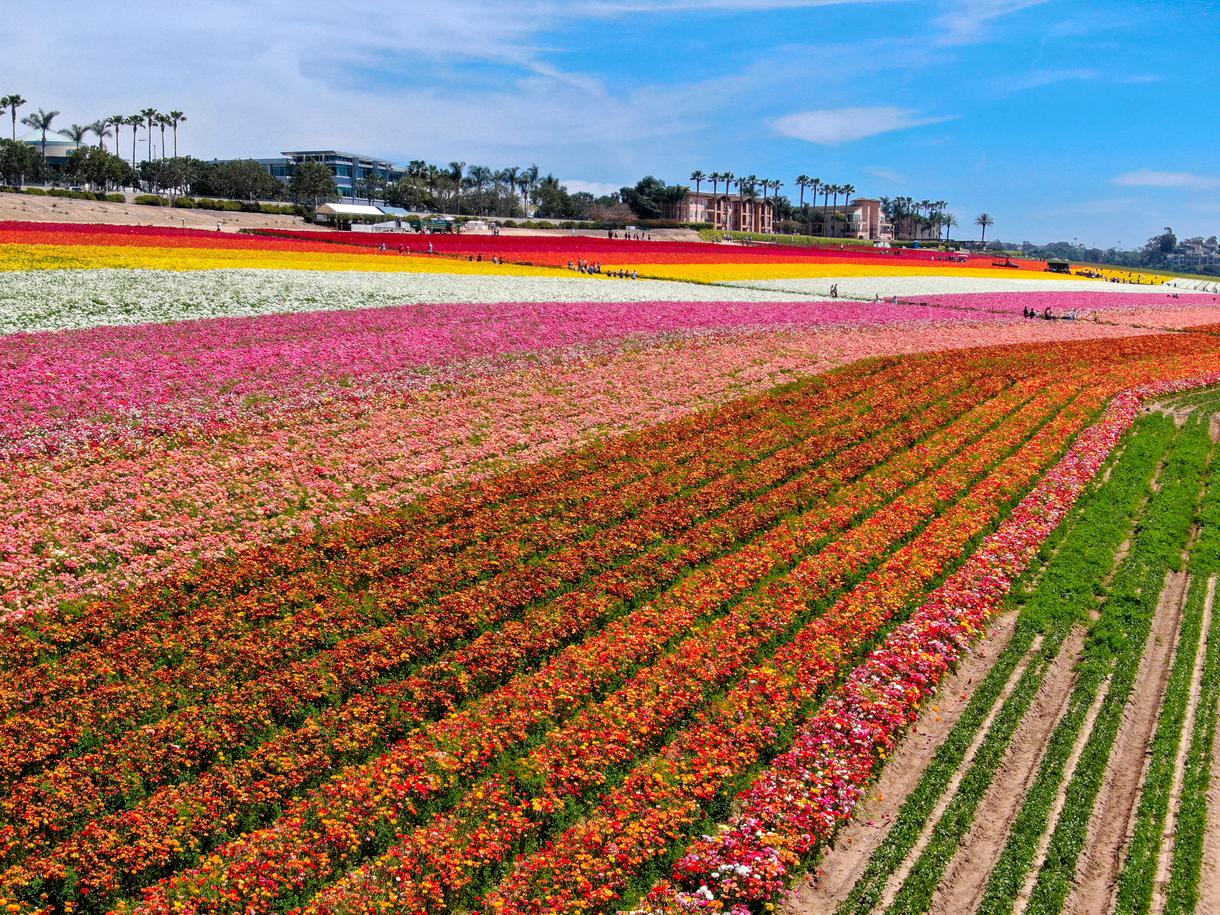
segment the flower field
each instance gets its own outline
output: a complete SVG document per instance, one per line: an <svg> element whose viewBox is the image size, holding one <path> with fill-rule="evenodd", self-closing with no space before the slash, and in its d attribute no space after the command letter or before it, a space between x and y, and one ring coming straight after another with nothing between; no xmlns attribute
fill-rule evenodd
<svg viewBox="0 0 1220 915"><path fill-rule="evenodd" d="M1184 906L1199 893L1216 823L1208 804L1215 715L1214 550L1210 384L1220 383L1215 297L1073 279L934 259L934 255L548 237L389 236L387 252L350 233L251 236L124 227L0 224L0 363L0 626L0 903L9 913L763 912L787 897L794 911L964 911L943 887L980 821L1013 735L1057 660L1079 647L1079 673L1014 809L973 905L999 912L1028 897L1053 910L1092 879L1141 909ZM826 904L806 875L891 770L884 763L998 617L1020 618L940 752L912 769L922 776L842 897ZM1124 797L1113 775L1155 738L1165 750L1134 790L1115 875L1087 870L1107 827L1069 823ZM799 285L829 277L905 285L896 300L827 300ZM1145 672L1163 670L1143 744L1118 728ZM595 259L662 279L618 280L569 272L568 259ZM1192 576L1174 617L1159 598L1166 569ZM1076 320L1026 319L1027 308L1080 314ZM994 292L985 284L1019 272L1021 285ZM1162 657L1144 643L1181 646Z"/></svg>

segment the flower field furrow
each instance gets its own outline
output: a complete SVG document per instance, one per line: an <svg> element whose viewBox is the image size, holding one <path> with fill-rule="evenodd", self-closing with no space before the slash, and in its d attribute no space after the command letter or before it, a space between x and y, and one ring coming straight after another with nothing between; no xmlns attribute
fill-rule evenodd
<svg viewBox="0 0 1220 915"><path fill-rule="evenodd" d="M701 634L676 656L674 675L684 670L683 660L690 660L706 645L708 658L715 658L717 648L734 660L739 656L748 657L758 645L766 643L777 625L783 627L783 619L792 619L793 612L800 612L796 600L790 595L781 595L775 599L767 598L761 606L757 601L739 606L723 621L713 623L707 634ZM856 547L839 550L832 544L826 557L825 578L809 582L807 588L813 594L841 587L841 578L862 562L866 565L878 550L886 550L887 538L879 535L895 512L890 510L887 515L875 515L865 522L868 531L856 535L857 527L846 536L858 540ZM707 669L701 669L696 659L687 672L687 679L703 677L706 683L714 682L727 669L715 663ZM545 809L554 810L555 796L565 793L557 780L533 802ZM527 784L545 780L532 770L532 760L527 758L519 765ZM595 751L609 749L590 734L589 759L593 758ZM679 679L672 682L672 693L682 693ZM642 716L637 723L656 736ZM655 674L656 669L647 669L640 675L648 679ZM562 732L544 740L545 748L558 736L561 740ZM819 562L817 555L798 568ZM892 537L903 537L900 530L891 532ZM785 580L790 580L799 572L795 572ZM936 496L925 488L927 495ZM766 616L769 609L773 616ZM833 571L837 565L841 571ZM569 773L577 771L574 766Z"/></svg>
<svg viewBox="0 0 1220 915"><path fill-rule="evenodd" d="M690 486L705 482L744 460L768 453L868 408L865 404L840 415L836 410L812 420L808 411L799 419L779 423L775 413L764 413L757 425L760 431L722 457L716 454L716 443L701 435L698 445L684 454L667 451L666 456L681 465L656 478L647 476L621 485L621 477L608 471L589 482L569 479L562 493L551 489L514 503L508 517L532 519L525 523L487 524L497 518L472 512L463 520L486 538L431 565L419 563L422 537L408 545L396 540L380 541L349 556L327 549L323 580L300 579L281 563L271 583L240 594L240 614L222 603L219 618L172 618L172 634L155 623L106 639L106 664L100 669L92 651L61 658L53 670L76 693L97 684L78 680L84 674L104 682L120 675L129 685L135 669L122 661L127 650L154 652L146 663L157 667L166 655L183 655L193 647L180 641L184 633L230 644L212 651L230 649L238 628L286 612L293 604L307 606L326 597L329 592L361 590L382 577L410 575L411 591L425 598L430 584L438 586L445 580L461 583L525 560L548 544L570 543L588 526L612 524ZM0 707L20 706L27 709L45 696L51 685L40 688L38 675L50 673L47 667L26 667L8 695L0 691ZM317 566L318 550L307 551L302 561ZM557 503L565 510L547 517L547 508ZM292 628L293 616L289 613L280 624ZM226 662L211 654L210 664ZM189 593L193 603L198 601L197 591ZM822 449L836 447L832 439ZM158 601L165 616L165 599Z"/></svg>
<svg viewBox="0 0 1220 915"><path fill-rule="evenodd" d="M825 387L821 378L799 391L781 392L747 400L727 413L733 420L718 427L700 415L676 420L652 430L649 452L641 455L637 437L626 436L595 449L562 456L474 483L455 492L432 495L408 512L356 519L294 540L243 552L241 563L207 563L172 580L140 588L118 598L90 605L88 613L63 609L39 614L35 625L17 633L12 641L0 644L0 662L7 668L21 668L40 658L60 654L87 643L112 642L127 629L171 619L200 604L237 597L261 588L255 601L285 601L284 579L306 572L331 574L336 560L352 560L360 577L374 577L381 568L398 564L399 571L513 529L523 520L576 509L591 493L608 492L657 474L672 473L696 456L729 443L736 427L763 429L801 394L816 398ZM869 408L862 395L872 387L889 385L886 362L860 365L835 375L846 418ZM585 482L590 476L598 477L600 489ZM390 559L377 554L384 549L394 550Z"/></svg>
<svg viewBox="0 0 1220 915"><path fill-rule="evenodd" d="M442 639L493 625L525 602L542 599L549 591L569 585L614 559L616 549L629 554L656 537L665 537L683 519L680 504L661 506L633 520L609 539L602 537L563 548L541 562L510 569L471 590L443 596L434 611L444 620L468 620ZM273 684L233 698L242 709L241 720L256 721L269 714L275 719L291 715L293 690L304 688L305 702L319 702L341 686L322 687L333 677L358 677L362 683L381 671L384 662L369 664L366 658L389 657L395 667L441 643L421 638L419 650L411 650L398 633L415 631L418 615L410 613L427 597L427 569L414 571L409 582L397 575L369 585L352 610L357 628L366 615L371 622L406 614L404 623L388 626L390 649L370 647L385 638L376 634L371 644L365 636L337 645L334 653L347 653L353 660L309 670L289 667L280 680L298 685L286 694ZM96 690L97 695L77 698L11 718L0 730L0 734L25 735L26 753L7 760L6 772L46 762L79 741L82 733L102 737L109 728L144 721L143 744L178 744L182 754L175 764L193 769L191 729L150 728L160 695L156 688L142 688L138 680ZM895 420L907 406L879 405L868 419L788 455L792 467L817 459ZM696 512L722 509L734 490L743 495L749 486L729 480L730 492L701 491L702 505L695 501ZM254 648L266 658L264 666L272 669L284 658L284 646L261 635L252 639ZM208 731L234 728L207 714L196 726ZM321 638L331 641L343 637L342 627L332 620L323 627ZM477 571L458 565L450 580L459 583L476 576ZM789 433L802 430L799 422L794 431L783 425L766 434L782 442ZM180 686L158 674L159 661L151 668L172 695ZM224 650L217 648L218 664L226 676L231 672ZM952 380L929 385L925 394L938 396ZM339 596L340 613L347 611L353 600L344 593ZM131 762L131 747L124 743L114 746ZM301 628L289 626L287 638L301 638ZM652 498L668 497L672 490L651 491ZM55 716L58 706L63 707L58 731ZM106 676L116 672L107 659ZM91 755L79 759L93 768ZM128 681L133 671L117 671ZM762 445L758 440L746 439L747 445ZM90 717L90 706L102 717ZM788 472L780 465L774 473Z"/></svg>
<svg viewBox="0 0 1220 915"><path fill-rule="evenodd" d="M402 876L404 886L408 883L405 873L395 872L389 875L376 872L376 865L368 872L358 872L350 880L338 885L333 893L325 893L315 902L319 911L331 911L333 906L340 910L359 896L362 891L354 888L362 884L379 885L384 883L391 887L398 886L397 881L386 877ZM531 801L531 793L527 788L518 789L518 806L539 822L535 827L535 832L557 818L560 825L569 818L565 809L565 793L562 789L549 793L545 793ZM456 879L461 880L464 871L458 862L430 859L430 866L436 868L438 872L428 877L444 884L449 878L452 873ZM773 613L784 614L786 605L788 613L801 613L800 609L791 605L800 603L800 590L795 591L781 592L771 601ZM840 601L835 607L828 611L829 618L820 618L810 625L826 627L838 627L844 624L842 605L847 598ZM934 484L922 487L929 497L935 500L937 486ZM770 662L765 662L755 670L774 672ZM955 476L963 470L959 466L949 465L950 476ZM986 463L986 456L993 453L990 448L985 448L978 459ZM381 862L393 861L397 853L393 849ZM531 814L527 812L535 808L541 808L545 815L539 816L537 811ZM1012 444L1009 438L1002 447L1011 450ZM816 587L816 582L806 580L806 587ZM908 548L904 548L894 556L902 556ZM946 493L946 498L952 499L951 488ZM590 739L597 743L597 738L591 735ZM369 886L364 886L363 891L368 891ZM747 681L754 674L747 674ZM416 862L416 866L424 866L420 862ZM368 873L376 873L371 878ZM937 479L944 476L938 473ZM794 576L795 581L801 581ZM866 588L867 584L860 587Z"/></svg>
<svg viewBox="0 0 1220 915"><path fill-rule="evenodd" d="M58 824L61 830L66 813L78 818L97 810L105 795L87 793L89 785L98 792L100 772L108 772L108 767L92 756L85 756L50 774L30 781L31 790L18 786L5 806L12 816L21 810L27 822L27 828L18 833L18 843L27 849L33 838L28 829L31 819L42 830ZM818 457L811 450L798 450L781 464L770 458L759 462L740 489L742 495L776 486L795 472L797 478L753 500L749 505L745 520L758 524L766 515L763 510L772 499L786 508L792 508L787 491L809 485L803 479L810 461ZM704 506L684 518L674 505L665 506L658 521L665 538L641 556L642 569L654 577L658 572L657 563L669 574L681 567L668 553L667 542L689 525L706 526L700 520L714 507L712 524L723 524L727 517L721 513L719 522L713 519L729 505ZM823 470L831 476L816 483L822 491L834 479L836 466L855 467L860 454L887 453L899 442L910 442L913 434L930 431L926 417L919 422L903 426L843 453L844 462L833 460ZM974 387L969 393L957 396L931 410L930 415L946 418L954 412L969 408L983 396L993 392L997 378ZM654 535L634 522L626 528L637 527L633 533L621 528L611 532L609 542L604 537L600 544L603 549L614 539L625 540L628 547L651 542ZM631 581L631 562L604 575L615 585L611 592ZM463 670L479 661L472 660L460 662L447 677L470 677ZM132 790L129 774L111 790ZM131 746L125 746L123 755L128 761L139 757ZM384 662L378 661L370 665L373 673L384 673ZM489 651L497 637L496 633L488 633L484 640ZM180 747L189 746L183 734L172 738ZM859 436L873 431L865 424L854 430ZM430 667L431 676L439 678L439 666ZM47 796L58 806L59 813L46 801ZM938 390L933 386L926 389L925 394L933 394ZM875 420L884 421L883 413L879 411Z"/></svg>
<svg viewBox="0 0 1220 915"><path fill-rule="evenodd" d="M663 881L649 896L649 912L703 911L713 899L726 911L775 899L783 889L790 873L850 815L875 770L948 668L1000 608L1001 599L1074 504L1136 415L1139 397L1125 396L1112 405L1101 422L1085 431L1055 467L957 572L935 591L909 622L897 628L797 735L793 748L779 757L738 800L740 809L722 833L700 839L674 867L673 883Z"/></svg>
<svg viewBox="0 0 1220 915"><path fill-rule="evenodd" d="M572 445L662 422L856 360L881 354L1031 341L1062 341L1130 335L1130 329L1079 322L1031 322L1023 325L821 331L705 337L641 351L625 351L581 364L553 365L403 401L385 396L359 403L331 403L288 417L248 424L207 439L168 437L121 449L0 465L0 496L14 510L0 521L0 601L9 620L66 605L81 626L91 615L78 613L86 599L140 585L154 587L167 576L186 574L203 559L211 560L402 505L448 484L480 478L562 452Z"/></svg>
<svg viewBox="0 0 1220 915"><path fill-rule="evenodd" d="M629 775L621 787L610 793L592 816L561 834L540 851L521 860L502 885L481 904L488 911L588 911L603 908L629 891L641 869L661 856L704 816L705 807L776 747L787 742L792 726L858 651L959 557L960 551L992 523L995 512L1026 489L1097 407L1098 400L1077 400L1021 446L977 486L966 499L937 519L921 536L882 567L873 582L850 593L839 607L818 619L778 651L771 665L751 671L721 704L712 707L654 759Z"/></svg>
<svg viewBox="0 0 1220 915"><path fill-rule="evenodd" d="M706 614L713 612L739 588L752 588L773 572L776 561L794 561L802 550L812 546L856 515L855 503L867 488L855 497L836 500L829 517L819 524L785 524L751 547L681 583L676 591L631 615L630 626L612 626L553 670L544 670L533 688L526 684L448 721L427 738L414 739L378 763L373 773L382 780L395 771L400 782L412 771L412 792L423 792L418 802L401 796L387 816L401 816L444 789L461 773L449 770L453 765L475 773L542 723L564 717L580 707L582 691L575 687L596 674L595 682L614 683L614 674L600 666L608 645L616 645L616 653L653 645L657 648ZM348 777L327 792L327 818L338 832L339 804L356 813L367 810L358 799L379 794ZM293 835L275 827L258 841L278 847ZM296 853L266 851L261 873L267 878L265 859L298 860ZM884 474L871 483L886 490L895 484ZM244 839L236 847L223 850L224 860L233 862ZM647 635L659 625L666 634L654 640ZM310 834L309 817L304 817L299 828ZM571 665L586 655L590 660L572 670ZM494 722L497 736L493 741L487 729ZM346 841L336 841L338 849L346 848Z"/></svg>
<svg viewBox="0 0 1220 915"><path fill-rule="evenodd" d="M151 802L94 823L45 861L29 861L0 880L14 888L38 874L45 884L71 867L80 889L98 891L119 885L119 873L129 882L152 866L176 857L202 837L194 811L205 808L218 829L247 820L253 806L271 804L273 787L289 791L309 779L308 766L284 767L282 759L311 761L321 769L371 743L387 740L410 723L510 676L531 651L545 652L561 646L566 636L599 619L611 619L661 581L645 574L633 579L616 571L607 574L604 593L584 599L574 591L553 610L530 615L519 627L510 626L479 638L449 662L431 665L406 680L349 704L331 721L312 719L298 733L275 739L229 771L217 766L196 782L158 792ZM681 552L664 552L668 574L732 549L755 534L868 467L870 486L883 487L871 499L917 479L930 462L943 461L965 442L1029 395L1018 387L935 433L928 443L878 468L878 462L935 429L957 411L969 408L968 394L935 406L910 423L840 455L822 473L794 480L707 526L707 530L674 542ZM640 631L641 618L617 624L582 652L604 667L610 663L609 649L637 657L641 643L625 634ZM566 702L573 678L588 678L570 659L549 673L547 689ZM661 607L633 615L662 622L672 634L685 617ZM555 702L536 688L526 693L522 711L532 716ZM861 482L835 497L835 504L865 509L859 502L868 492Z"/></svg>
<svg viewBox="0 0 1220 915"><path fill-rule="evenodd" d="M1090 621L1071 601L1097 585L1062 586L1079 557L1062 557L1054 634L1022 624L989 674L981 651L979 696L952 698L945 751L896 744L1038 551L1105 551L1056 531L1138 411L1215 413L1215 395L1179 393L1220 374L1215 296L1164 291L1163 277L1055 275L1040 262L857 245L710 244L576 235L221 232L0 222L0 573L0 910L9 915L495 913L765 913L853 811L891 754L915 755L914 790L859 899L898 884L896 908L929 909L941 862L962 843L985 775L999 771L1021 714L1063 678L1039 658L1014 689L922 851L914 846L945 779L1019 661ZM1143 517L1117 587L1149 616L1158 569L1176 555L1162 528L1183 532L1186 485L1201 484L1209 425L1150 416L1138 426L1191 446L1161 467L1151 445L1115 472L1125 501L1093 518ZM1153 765L1147 848L1132 884L1152 900L1152 861L1190 894L1207 802L1189 776L1179 816L1166 763ZM1034 908L1061 902L1091 797L1059 818ZM1175 665L1165 735L1194 719L1187 701L1213 699L1191 656ZM994 907L1010 906L1009 864L987 875ZM1092 751L1070 791L1093 792L1103 757ZM1202 644L1202 591L1195 592L1189 645ZM1095 646L1115 632L1104 604ZM1138 481L1150 476L1167 484L1147 500ZM1115 732L1119 695L1098 720ZM1022 803L1047 803L1045 779ZM1169 819L1195 834L1179 847ZM1134 667L1113 681L1134 691Z"/></svg>

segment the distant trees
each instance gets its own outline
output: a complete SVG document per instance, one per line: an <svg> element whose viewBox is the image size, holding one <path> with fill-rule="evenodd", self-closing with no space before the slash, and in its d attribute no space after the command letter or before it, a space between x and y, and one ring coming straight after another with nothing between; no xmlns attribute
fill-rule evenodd
<svg viewBox="0 0 1220 915"><path fill-rule="evenodd" d="M980 244L985 244L985 237L987 229L995 224L994 220L988 213L984 212L979 214L974 221L975 224L981 227L981 231Z"/></svg>
<svg viewBox="0 0 1220 915"><path fill-rule="evenodd" d="M312 200L312 206L316 209L320 202L332 199L337 196L337 188L333 173L326 166L319 162L305 162L296 168L289 184L289 193L296 202L303 204Z"/></svg>
<svg viewBox="0 0 1220 915"><path fill-rule="evenodd" d="M678 185L670 186L654 176L646 176L633 187L623 187L619 192L620 198L636 216L642 219L662 219L668 206L679 202L686 197L689 189Z"/></svg>
<svg viewBox="0 0 1220 915"><path fill-rule="evenodd" d="M47 133L51 128L53 121L61 113L57 111L45 111L40 108L36 113L28 115L21 120L23 124L41 133L41 149L44 162L46 161L46 151Z"/></svg>
<svg viewBox="0 0 1220 915"><path fill-rule="evenodd" d="M83 145L77 147L69 156L65 170L71 177L95 190L106 190L111 187L120 187L133 184L135 178L129 165L125 160L98 147Z"/></svg>
<svg viewBox="0 0 1220 915"><path fill-rule="evenodd" d="M17 114L20 107L24 106L28 102L19 94L11 94L0 98L0 113L6 110L9 112L11 120L11 139L15 141L15 130L17 119Z"/></svg>
<svg viewBox="0 0 1220 915"><path fill-rule="evenodd" d="M191 182L191 191L200 196L220 197L248 201L270 200L279 199L284 193L284 185L276 178L272 176L255 160L233 160L213 163L198 163L198 174ZM166 160L170 162L183 160Z"/></svg>
<svg viewBox="0 0 1220 915"><path fill-rule="evenodd" d="M0 184L11 187L21 187L26 181L40 179L45 171L44 161L32 147L26 143L3 138L0 142Z"/></svg>

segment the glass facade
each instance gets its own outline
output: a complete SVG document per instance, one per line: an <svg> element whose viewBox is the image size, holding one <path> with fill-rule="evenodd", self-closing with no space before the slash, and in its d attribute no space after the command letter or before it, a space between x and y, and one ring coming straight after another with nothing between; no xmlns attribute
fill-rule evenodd
<svg viewBox="0 0 1220 915"><path fill-rule="evenodd" d="M393 183L405 177L405 168L394 163L373 157L330 150L313 150L309 151L291 151L282 153L280 158L258 160L271 175L285 182L290 181L297 165L307 162L319 162L328 167L335 176L339 196L353 201L360 181L370 175L378 175L385 183Z"/></svg>

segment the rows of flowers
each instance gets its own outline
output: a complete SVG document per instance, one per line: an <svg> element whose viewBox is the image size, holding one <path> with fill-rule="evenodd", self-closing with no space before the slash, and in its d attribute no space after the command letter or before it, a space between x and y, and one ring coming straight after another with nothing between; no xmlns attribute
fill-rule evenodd
<svg viewBox="0 0 1220 915"><path fill-rule="evenodd" d="M340 562L332 554L322 570L278 578L263 594L243 594L243 616L234 618L228 601L110 636L99 646L58 658L53 670L20 671L5 705L15 712L0 728L19 750L0 763L0 780L57 758L87 732L95 739L113 736L140 720L147 727L132 734L150 753L174 742L186 756L197 739L180 730L148 729L155 717L203 696L222 698L226 684L270 674L269 682L257 682L253 693L229 697L233 711L209 705L197 727L206 734L238 730L237 722L289 716L298 704L319 702L317 690L343 672L360 683L376 673L379 662L399 665L436 649L435 638L492 625L521 606L616 562L749 494L751 489L802 467L862 435L871 435L906 409L902 388L916 381L923 397L942 393L947 381L935 381L929 368L900 385L877 383L863 400L821 412L792 416L793 405L762 412L737 428L718 454L714 435L692 439L669 454L681 464L625 487L606 484L601 473L567 484L578 504L554 523L526 523L496 540L479 540L463 551L409 566L396 540L379 545L374 564L363 550ZM123 741L98 751L114 768L90 755L75 758L70 778L82 791L95 769L132 786L118 771L139 770L142 754ZM336 648L303 670L285 663L380 623L382 629ZM723 479L726 469L745 455L762 458L750 480ZM167 660L199 655L187 670L165 674ZM305 604L294 614L282 594L297 593ZM356 648L365 662L354 669L345 655ZM294 689L305 695L290 702Z"/></svg>
<svg viewBox="0 0 1220 915"><path fill-rule="evenodd" d="M502 276L300 270L263 271L222 269L199 271L93 269L19 272L8 273L0 287L0 334L165 322L205 318L254 316L289 312L340 311L407 305L485 305L505 303L596 303L738 301L792 301L792 294L664 281L609 283L585 276L517 276L507 283Z"/></svg>
<svg viewBox="0 0 1220 915"><path fill-rule="evenodd" d="M817 459L817 454L806 449L793 449L758 464L750 479L754 487L777 482L777 474L799 474L791 482L768 491L762 498L693 528L688 536L673 529L669 548L656 549L650 561L638 563L638 568L618 567L594 580L595 587L565 594L560 600L560 608L541 609L526 615L535 622L516 631L532 635L518 650L541 639L539 631L572 626L574 619L603 616L626 597L630 586L653 587L708 552L711 544L729 547L813 498L818 493L826 493L837 477L836 468L853 468L863 459L882 456L913 440L912 436L931 431L946 419L983 395L972 390L945 403L908 426L895 426L885 437L842 453L825 476L806 472L809 462ZM471 686L443 671L452 670L455 660L445 658L407 681L405 691L398 685L371 701L356 701L335 719L349 727L361 721L365 730L355 730L342 746L351 753L353 740L385 738L385 734L369 734L369 721L385 721L404 714L400 704L406 702L418 710L430 707L420 692L439 695L456 688L462 696ZM37 845L37 831L49 827L55 833L65 824L64 815L80 815L82 803L92 809L100 809L86 798L87 783L97 784L99 773L83 766L74 778L38 779L33 790L46 793L49 783L57 788L53 797L17 791L16 809L24 810L27 821L16 825L19 846L28 851ZM504 630L499 630L479 639L458 653L457 669L483 670L490 683L491 668L504 670ZM159 810L189 810L202 801L198 792L205 783L216 784L210 775L198 783L171 794L175 803ZM301 735L291 735L258 752L268 761L280 760L288 748L301 749ZM614 533L617 538L634 537L649 541L638 526L629 524ZM851 430L851 438L839 438L840 444L874 433L874 429ZM931 396L934 390L929 377L916 387L926 390L917 396ZM95 827L89 828L86 848L94 846L98 835ZM214 813L224 794L213 796L206 804ZM752 451L757 443L748 439L739 443L745 451ZM130 753L118 753L118 765L127 765ZM316 741L319 732L315 729L303 742ZM220 783L232 788L228 772ZM682 545L683 554L673 555L671 549ZM263 779L257 779L261 792L268 789ZM833 447L834 442L828 439L822 447ZM320 733L331 734L330 727L323 727ZM240 786L248 796L251 785ZM61 804L58 813L50 800ZM186 797L194 798L191 804L184 804ZM887 397L884 387L878 393ZM671 619L665 625L675 625Z"/></svg>
<svg viewBox="0 0 1220 915"><path fill-rule="evenodd" d="M565 266L570 259L604 263L636 260L643 263L720 263L731 262L820 261L862 263L936 264L949 272L964 265L991 267L997 258L984 254L958 255L956 261L937 249L882 249L860 245L789 246L777 244L735 245L712 245L698 242L621 238L609 238L607 232L599 235L527 235L495 236L472 234L423 235L402 234L381 235L352 232L325 232L288 229L259 229L251 232L262 237L316 243L320 242L376 249L386 245L395 252L400 245L413 252L428 252L443 256L498 255L508 260L553 266ZM1012 263L1021 270L1044 271L1047 262L1020 258Z"/></svg>
<svg viewBox="0 0 1220 915"><path fill-rule="evenodd" d="M869 356L1021 342L1124 336L1132 330L1103 323L1030 322L824 329L686 337L666 343L542 365L417 392L328 401L295 412L248 416L225 430L112 443L0 463L0 607L0 615L24 614L144 582L258 544L285 538L406 503L446 484L480 477L563 451L592 438L644 427Z"/></svg>
<svg viewBox="0 0 1220 915"><path fill-rule="evenodd" d="M777 528L758 543L684 582L679 590L633 613L630 627L599 635L535 677L525 679L403 744L367 771L342 778L311 803L325 805L327 823L321 836L307 805L293 811L270 829L219 849L198 874L188 877L181 892L190 893L190 886L214 887L219 879L228 892L241 892L247 867L258 870L260 895L251 899L256 906L268 901L267 893L287 891L309 878L319 879L339 864L353 837L379 830L380 815L368 822L370 798L385 797L387 822L400 822L494 762L496 758L539 726L559 724L597 694L598 683L612 687L623 672L610 659L625 652L628 659L649 645L650 654L710 614L706 628L698 625L660 666L647 667L607 699L613 703L640 697L632 682L672 675L723 677L767 639L783 615L767 616L768 601L748 600L718 618L718 609L736 590L749 589L826 538L903 482L888 473L874 475L825 507L814 508L798 522ZM835 588L841 576L864 563L891 538L902 536L879 518L847 532L843 547L830 547L822 565L827 578L806 584L811 589ZM544 746L560 746L566 731L585 732L580 718L546 738ZM933 464L952 455L959 441L944 441L932 457ZM921 454L905 480L919 479L926 456ZM300 849L314 849L302 872ZM884 518L905 517L901 507L894 507ZM687 695L672 676L668 685L680 695ZM387 778L399 786L386 796ZM911 522L916 523L920 512L911 504ZM802 561L798 568L819 562L813 557ZM641 707L637 721L642 727L647 719ZM798 571L785 577L799 582Z"/></svg>
<svg viewBox="0 0 1220 915"><path fill-rule="evenodd" d="M652 914L721 911L744 914L780 896L794 872L849 818L873 776L941 679L1002 606L1004 596L1095 475L1146 400L1197 386L1220 383L1220 372L1192 379L1143 386L1114 397L1102 420L1085 431L1056 466L954 575L932 594L907 623L899 627L856 670L834 697L798 732L792 748L776 759L764 774L736 799L737 812L718 833L701 838L674 867L672 881L663 881L650 893L644 910Z"/></svg>
<svg viewBox="0 0 1220 915"><path fill-rule="evenodd" d="M300 312L260 317L114 327L0 338L0 455L139 431L166 431L193 424L211 427L232 422L251 412L298 410L324 400L409 392L541 362L582 359L621 345L645 346L680 335L849 325L862 331L884 324L928 325L1007 320L1004 315L918 305L900 306L850 302L717 302L549 303L395 307L345 312Z"/></svg>

